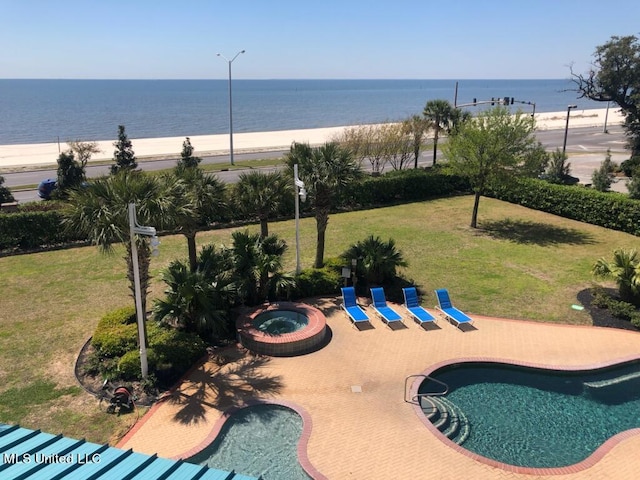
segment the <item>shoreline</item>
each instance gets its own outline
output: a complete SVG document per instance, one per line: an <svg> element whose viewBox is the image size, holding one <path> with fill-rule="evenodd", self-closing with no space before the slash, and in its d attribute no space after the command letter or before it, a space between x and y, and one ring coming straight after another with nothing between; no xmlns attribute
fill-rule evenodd
<svg viewBox="0 0 640 480"><path fill-rule="evenodd" d="M244 153L268 151L288 150L293 142L307 142L312 145L319 145L330 140L352 126L338 126L321 128L260 132L234 133L234 153ZM16 145L0 145L0 170L22 167L50 165L55 165L60 152L67 149L66 143L55 143L26 144ZM130 139L137 157L142 160L179 157L185 136L173 137ZM229 155L229 134L228 134L198 135L189 137L194 148L194 156ZM607 108L597 109L571 110L569 127L585 127L604 126ZM567 112L543 112L535 114L537 130L565 129ZM93 156L90 163L112 160L115 140L96 141L101 152ZM624 120L618 108L608 108L607 126L620 125Z"/></svg>

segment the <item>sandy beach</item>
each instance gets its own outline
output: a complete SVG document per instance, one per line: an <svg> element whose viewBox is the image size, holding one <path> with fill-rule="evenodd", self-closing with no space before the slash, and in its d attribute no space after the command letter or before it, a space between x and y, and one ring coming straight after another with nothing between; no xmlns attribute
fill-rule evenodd
<svg viewBox="0 0 640 480"><path fill-rule="evenodd" d="M307 142L312 145L318 145L330 140L341 133L347 126L337 127L266 132L234 133L234 153L282 150L288 149L292 142ZM5 171L20 167L55 165L59 152L68 149L67 143L50 143L15 145L0 145L0 169ZM153 138L131 139L135 153L140 160L167 157L176 157L180 155L184 137L167 137L165 138ZM608 125L619 125L624 119L617 108L610 108L607 117L607 108L602 109L572 110L570 118L570 128L604 126L606 116ZM229 154L229 134L190 136L196 155L201 156ZM565 128L567 111L539 113L535 115L537 128L541 130ZM101 152L93 156L92 162L110 160L113 156L114 140L97 142Z"/></svg>

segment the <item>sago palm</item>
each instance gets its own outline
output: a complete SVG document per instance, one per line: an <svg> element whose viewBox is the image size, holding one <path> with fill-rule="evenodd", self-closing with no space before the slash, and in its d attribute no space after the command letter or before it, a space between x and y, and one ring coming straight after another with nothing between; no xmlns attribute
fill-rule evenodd
<svg viewBox="0 0 640 480"><path fill-rule="evenodd" d="M614 280L617 284L619 288L619 293L622 300L630 302L636 305L640 305L640 259L638 259L638 253L635 249L629 250L618 249L614 251L613 262L608 262L603 258L599 259L594 265L591 272L598 278Z"/></svg>
<svg viewBox="0 0 640 480"><path fill-rule="evenodd" d="M283 273L282 268L282 258L287 248L286 243L275 235L270 235L264 238L257 234L252 234L247 231L237 231L232 234L233 244L234 274L240 298L249 305L254 305L272 298L293 285L293 278Z"/></svg>
<svg viewBox="0 0 640 480"><path fill-rule="evenodd" d="M154 305L154 318L158 321L181 327L188 331L195 332L207 339L224 334L227 330L227 323L230 309L235 299L236 290L232 278L232 263L231 252L225 249L218 251L212 246L207 246L201 251L196 263L196 270L191 270L185 263L178 261L172 262L162 276L167 286L164 298L156 301Z"/></svg>
<svg viewBox="0 0 640 480"><path fill-rule="evenodd" d="M396 276L398 267L406 267L408 264L404 259L401 252L396 248L394 239L390 239L386 242L382 241L380 237L375 237L371 235L364 240L359 241L342 254L342 258L349 263L355 258L357 262L356 267L357 274L360 279L365 281L368 286L381 285L388 281L392 281Z"/></svg>

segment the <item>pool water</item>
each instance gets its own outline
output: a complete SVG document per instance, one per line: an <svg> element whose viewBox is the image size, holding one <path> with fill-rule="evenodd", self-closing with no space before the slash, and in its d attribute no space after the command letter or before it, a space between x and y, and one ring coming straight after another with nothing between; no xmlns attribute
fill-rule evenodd
<svg viewBox="0 0 640 480"><path fill-rule="evenodd" d="M297 445L302 432L303 423L301 417L294 410L278 405L257 405L241 409L232 415L225 423L219 435L209 446L193 457L187 460L188 462L225 470L234 470L238 473L257 477L261 476L265 480L310 480L308 476L299 464L297 454Z"/></svg>
<svg viewBox="0 0 640 480"><path fill-rule="evenodd" d="M253 322L254 327L263 332L273 335L278 335L295 332L301 329L308 325L308 318L303 314L295 311L285 310L270 310L257 315Z"/></svg>
<svg viewBox="0 0 640 480"><path fill-rule="evenodd" d="M439 370L431 376L448 384L451 389L446 398L461 408L470 423L470 434L463 447L480 455L512 465L538 468L567 466L584 460L608 439L620 432L640 426L640 364L636 363L611 369L587 372L567 373L496 364L462 364ZM423 382L420 394L434 387Z"/></svg>

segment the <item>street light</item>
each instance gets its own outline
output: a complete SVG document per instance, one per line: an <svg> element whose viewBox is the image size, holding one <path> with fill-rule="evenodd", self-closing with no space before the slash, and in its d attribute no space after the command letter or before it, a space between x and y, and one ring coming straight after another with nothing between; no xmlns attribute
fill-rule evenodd
<svg viewBox="0 0 640 480"><path fill-rule="evenodd" d="M568 105L567 112L566 122L564 135L563 148L562 153L564 157L564 154L565 156L568 131L569 122L570 114L571 109L573 109L577 108L577 105Z"/></svg>
<svg viewBox="0 0 640 480"><path fill-rule="evenodd" d="M216 55L223 58L228 64L228 82L229 104L229 123L230 145L230 164L234 166L233 145L233 131L232 108L232 83L231 66L233 61L241 54L245 53L245 50L241 50L230 60L220 53L217 53Z"/></svg>
<svg viewBox="0 0 640 480"><path fill-rule="evenodd" d="M135 234L152 237L152 244L155 248L158 244L155 227L141 226L137 223L135 203L129 203L128 206L130 232L131 250L134 280L134 291L138 329L141 369L142 378L146 379L148 375L148 366L146 344L146 332L142 308L141 287L137 248Z"/></svg>
<svg viewBox="0 0 640 480"><path fill-rule="evenodd" d="M294 177L295 199L295 219L296 241L296 274L299 274L301 269L300 265L299 228L299 201L302 200L303 202L306 200L307 194L304 182L298 178L298 164L294 164Z"/></svg>

